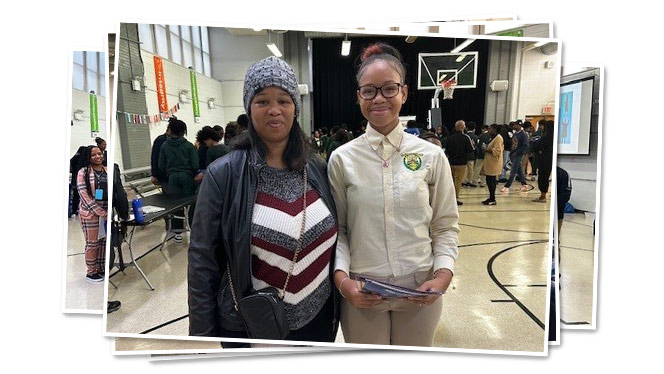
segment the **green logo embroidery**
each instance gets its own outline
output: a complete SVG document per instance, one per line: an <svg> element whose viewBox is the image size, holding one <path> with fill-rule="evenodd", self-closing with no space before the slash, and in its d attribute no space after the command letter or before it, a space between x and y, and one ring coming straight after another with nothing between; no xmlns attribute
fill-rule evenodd
<svg viewBox="0 0 664 374"><path fill-rule="evenodd" d="M405 153L407 154L403 154L403 160L404 166L408 169L412 171L416 171L420 169L422 165L422 157L421 159L422 154L414 153Z"/></svg>

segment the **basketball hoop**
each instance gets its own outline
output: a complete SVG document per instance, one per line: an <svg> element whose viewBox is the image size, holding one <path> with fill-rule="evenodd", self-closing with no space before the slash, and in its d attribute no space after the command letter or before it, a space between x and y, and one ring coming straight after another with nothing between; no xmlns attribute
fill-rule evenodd
<svg viewBox="0 0 664 374"><path fill-rule="evenodd" d="M443 99L446 100L453 99L453 95L454 89L455 89L457 84L456 80L452 79L448 80L446 80L441 83L443 90Z"/></svg>

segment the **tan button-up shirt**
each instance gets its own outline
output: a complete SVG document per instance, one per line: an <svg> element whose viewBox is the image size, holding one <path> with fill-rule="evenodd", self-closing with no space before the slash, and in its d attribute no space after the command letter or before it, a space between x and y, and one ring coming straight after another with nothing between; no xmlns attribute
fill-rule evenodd
<svg viewBox="0 0 664 374"><path fill-rule="evenodd" d="M368 125L365 134L336 149L331 156L328 167L328 177L338 213L339 229L335 265L335 269L370 276L401 276L424 270L446 268L453 271L455 260L458 254L458 211L450 166L442 149L431 143L404 132L403 126L399 125L385 137Z"/></svg>

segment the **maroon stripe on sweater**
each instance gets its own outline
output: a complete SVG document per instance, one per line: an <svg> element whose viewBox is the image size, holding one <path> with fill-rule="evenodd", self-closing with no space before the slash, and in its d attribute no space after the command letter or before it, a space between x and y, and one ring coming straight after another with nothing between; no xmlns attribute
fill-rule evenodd
<svg viewBox="0 0 664 374"><path fill-rule="evenodd" d="M302 196L293 202L289 203L272 195L269 195L259 191L257 195L255 203L275 209L279 210L292 216L296 216L302 211L303 203L303 198ZM320 198L316 190L312 189L307 192L307 207L311 205Z"/></svg>
<svg viewBox="0 0 664 374"><path fill-rule="evenodd" d="M257 237L251 237L251 244L282 257L292 262L294 252L283 247L266 241ZM337 233L337 227L335 224L332 228L321 234L318 238L302 249L298 257L298 261L303 258L327 240L332 237Z"/></svg>
<svg viewBox="0 0 664 374"><path fill-rule="evenodd" d="M289 281L287 291L294 294L300 291L312 282L325 268L329 267L331 259L331 251L334 246L331 246L302 272L296 276L292 275ZM252 268L253 276L277 288L282 289L284 285L288 273L261 260L256 256L252 254Z"/></svg>

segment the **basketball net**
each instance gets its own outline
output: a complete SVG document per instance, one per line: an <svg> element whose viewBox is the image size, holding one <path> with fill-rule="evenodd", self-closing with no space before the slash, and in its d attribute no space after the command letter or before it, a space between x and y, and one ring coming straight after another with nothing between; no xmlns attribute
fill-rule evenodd
<svg viewBox="0 0 664 374"><path fill-rule="evenodd" d="M454 89L455 89L457 84L456 80L452 79L448 80L446 80L441 83L443 90L443 99L446 100L453 99L453 95Z"/></svg>

